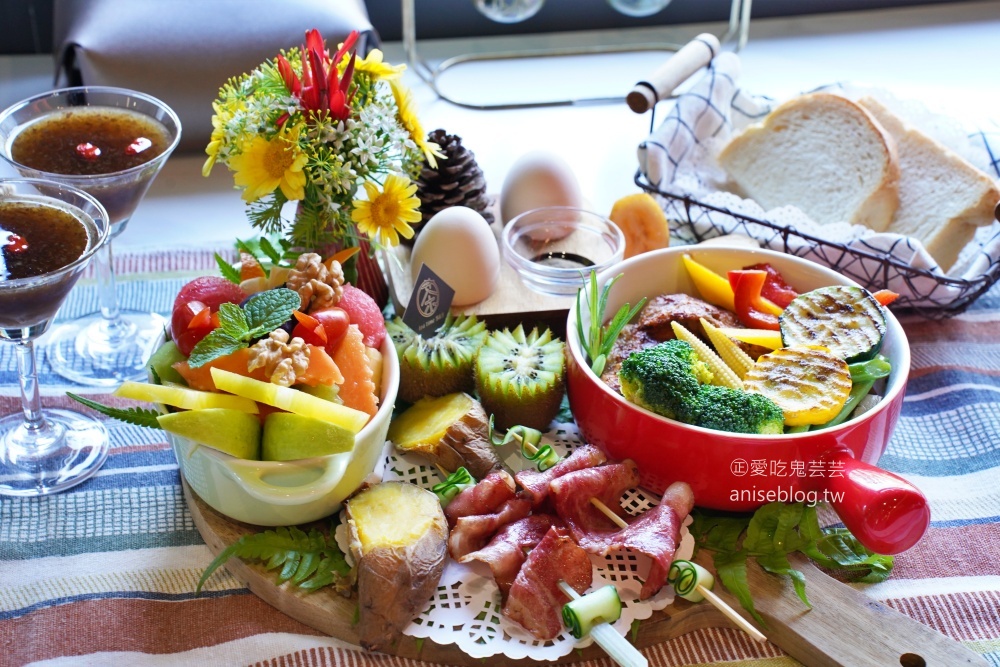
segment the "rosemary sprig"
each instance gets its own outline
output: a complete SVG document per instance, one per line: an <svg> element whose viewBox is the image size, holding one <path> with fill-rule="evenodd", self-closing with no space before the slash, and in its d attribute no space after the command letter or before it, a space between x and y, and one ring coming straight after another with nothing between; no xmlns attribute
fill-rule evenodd
<svg viewBox="0 0 1000 667"><path fill-rule="evenodd" d="M576 307L576 315L578 330L578 337L593 371L597 375L601 375L614 344L622 330L642 308L646 302L645 296L632 308L627 302L621 307L607 325L603 325L609 293L613 285L624 274L619 274L607 282L599 295L597 282L596 271L591 271L588 288L581 289L577 296ZM581 315L581 300L585 292L590 319L589 328L585 333Z"/></svg>

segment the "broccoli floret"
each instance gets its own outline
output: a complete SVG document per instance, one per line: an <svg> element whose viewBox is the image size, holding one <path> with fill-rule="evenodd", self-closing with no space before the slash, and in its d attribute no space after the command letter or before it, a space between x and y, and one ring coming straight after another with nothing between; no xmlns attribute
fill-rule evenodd
<svg viewBox="0 0 1000 667"><path fill-rule="evenodd" d="M692 423L705 428L731 432L753 434L783 434L784 416L781 408L769 398L761 394L726 387L705 385L700 387L698 394L699 409Z"/></svg>
<svg viewBox="0 0 1000 667"><path fill-rule="evenodd" d="M712 373L698 357L689 343L675 339L632 353L623 361L619 371L619 378L623 394L627 400L663 416L688 422L697 414L699 386L712 380Z"/></svg>

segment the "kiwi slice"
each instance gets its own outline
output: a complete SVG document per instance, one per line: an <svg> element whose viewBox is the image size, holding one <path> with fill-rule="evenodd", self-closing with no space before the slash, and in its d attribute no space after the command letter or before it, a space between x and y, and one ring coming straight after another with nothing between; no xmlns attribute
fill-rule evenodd
<svg viewBox="0 0 1000 667"><path fill-rule="evenodd" d="M564 391L565 364L563 343L547 329L540 333L536 328L526 335L521 325L513 330L494 331L489 335L478 354L475 375L476 388L486 412L493 415L496 426L505 429L518 424L546 431L558 411Z"/></svg>
<svg viewBox="0 0 1000 667"><path fill-rule="evenodd" d="M458 392L471 393L473 389L472 368L477 353L487 335L485 323L478 321L476 316L448 315L443 325L432 337L424 338L409 327L398 317L388 322L386 328L395 346L400 366L400 383L398 395L400 400L412 403L426 396L436 397Z"/></svg>

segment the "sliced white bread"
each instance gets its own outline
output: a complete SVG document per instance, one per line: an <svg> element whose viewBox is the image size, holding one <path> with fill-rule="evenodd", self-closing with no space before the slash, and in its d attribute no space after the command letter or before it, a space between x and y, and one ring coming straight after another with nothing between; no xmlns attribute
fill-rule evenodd
<svg viewBox="0 0 1000 667"><path fill-rule="evenodd" d="M893 140L863 107L843 97L827 93L813 93L795 98L777 107L759 124L749 127L730 141L720 153L719 162L743 192L767 210L793 204L819 223L847 222L865 225L877 231L883 231L890 223L898 205L898 167Z"/></svg>
<svg viewBox="0 0 1000 667"><path fill-rule="evenodd" d="M859 101L895 139L900 169L900 205L887 231L918 239L945 273L952 267L962 249L971 241L978 226L993 223L995 207L1000 200L1000 187L985 174L944 146L905 123L877 100L865 97Z"/></svg>

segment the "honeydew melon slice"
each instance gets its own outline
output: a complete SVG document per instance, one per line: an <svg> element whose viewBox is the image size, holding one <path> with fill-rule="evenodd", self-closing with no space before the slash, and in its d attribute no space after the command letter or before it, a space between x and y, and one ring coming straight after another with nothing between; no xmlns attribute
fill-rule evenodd
<svg viewBox="0 0 1000 667"><path fill-rule="evenodd" d="M174 383L185 384L183 378L177 370L173 368L173 364L182 361L186 360L186 356L182 354L173 341L166 341L153 353L147 363L147 367L153 370L161 382L170 382Z"/></svg>
<svg viewBox="0 0 1000 667"><path fill-rule="evenodd" d="M298 390L258 380L213 367L211 371L213 382L218 389L275 407L288 412L329 422L344 428L353 435L359 432L369 419L367 413L310 395Z"/></svg>
<svg viewBox="0 0 1000 667"><path fill-rule="evenodd" d="M237 410L251 414L258 414L258 407L254 401L244 397L196 390L174 385L157 385L146 383L126 381L113 392L115 396L154 403L159 403L187 410L213 409L215 408Z"/></svg>
<svg viewBox="0 0 1000 667"><path fill-rule="evenodd" d="M164 414L156 417L162 429L242 459L259 460L261 445L261 427L258 417L243 411L230 409L211 408Z"/></svg>
<svg viewBox="0 0 1000 667"><path fill-rule="evenodd" d="M287 461L348 452L352 450L355 442L354 435L344 428L330 422L291 413L276 412L269 415L265 421L261 443L261 459L267 461Z"/></svg>

